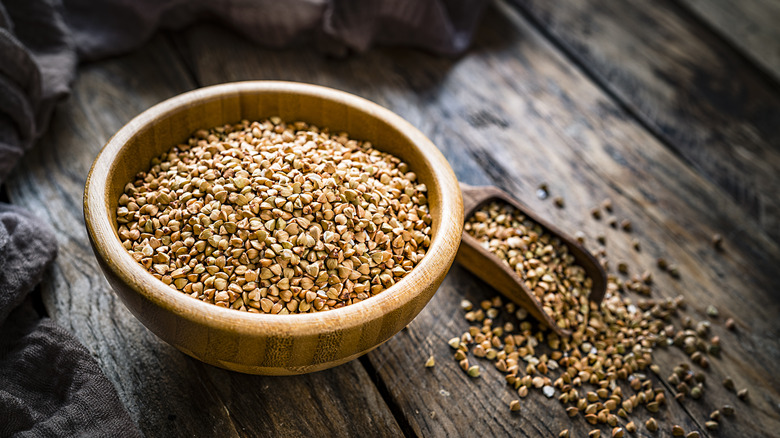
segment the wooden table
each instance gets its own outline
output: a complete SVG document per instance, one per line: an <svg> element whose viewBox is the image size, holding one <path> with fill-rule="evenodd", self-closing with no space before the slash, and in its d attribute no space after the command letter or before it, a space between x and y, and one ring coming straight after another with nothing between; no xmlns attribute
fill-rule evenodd
<svg viewBox="0 0 780 438"><path fill-rule="evenodd" d="M334 369L309 375L279 378L242 375L207 366L180 353L151 334L116 299L99 270L83 227L82 192L89 166L106 140L132 117L157 102L190 89L222 82L255 79L282 79L320 84L352 92L392 109L426 133L446 156L461 181L472 184L495 184L512 193L567 232L584 231L592 248L597 234L606 233L609 256L656 272L657 297L686 296L689 316L713 321L712 333L721 336L724 352L711 360L705 399L671 404L655 416L665 426L655 435L640 427L639 436L669 436L672 423L711 436L768 436L780 434L780 306L778 272L780 261L780 61L777 25L780 5L770 0L565 1L517 0L489 7L471 50L458 59L441 58L409 49L380 49L346 59L330 59L306 48L275 51L258 48L223 28L203 24L175 34L159 34L135 53L81 66L71 98L59 106L48 133L28 155L8 184L10 199L49 221L58 232L60 252L41 289L49 316L76 335L94 355L142 431L149 436L321 436L325 435L556 436L564 427L583 437L592 428L580 417L570 420L558 402L535 392L523 401L521 413L509 412L508 403L516 396L498 371L488 366L479 380L467 377L453 360L447 340L468 328L458 304L464 297L475 302L494 296L493 291L456 264L432 301L408 328L365 357ZM612 199L617 217L634 223L630 236L592 219L588 211L607 197ZM703 428L709 412L725 403L736 406L737 417L723 420L717 433ZM653 354L664 376L687 357L675 347ZM566 200L562 210L534 195L541 182ZM654 262L660 255L680 265L680 280L658 272ZM751 393L744 403L719 383L727 375ZM713 250L709 241L716 232L724 237L723 251ZM713 320L704 311L710 303L719 307L721 316ZM735 318L738 330L729 333L722 324L727 317ZM641 422L650 416L644 409L631 418ZM431 370L422 366L431 354L437 363ZM632 237L641 241L640 253L631 248Z"/></svg>

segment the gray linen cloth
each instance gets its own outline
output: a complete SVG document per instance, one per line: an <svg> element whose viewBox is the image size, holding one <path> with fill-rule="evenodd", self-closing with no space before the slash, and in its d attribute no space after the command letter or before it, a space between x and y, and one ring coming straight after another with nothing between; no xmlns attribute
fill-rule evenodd
<svg viewBox="0 0 780 438"><path fill-rule="evenodd" d="M67 96L79 60L92 60L129 51L145 43L158 28L180 29L196 21L210 20L230 26L252 41L273 48L309 43L330 54L344 55L364 51L375 44L412 46L444 55L456 55L467 48L486 0L0 0L0 184L4 181L20 159L45 130L56 103ZM114 389L91 354L78 340L51 320L36 313L28 296L56 255L56 241L50 226L19 207L0 204L0 437L77 436L141 436Z"/></svg>

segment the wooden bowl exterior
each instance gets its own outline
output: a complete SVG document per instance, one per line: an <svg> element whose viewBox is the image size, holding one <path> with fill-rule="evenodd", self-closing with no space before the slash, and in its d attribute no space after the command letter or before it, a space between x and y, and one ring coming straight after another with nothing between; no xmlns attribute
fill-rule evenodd
<svg viewBox="0 0 780 438"><path fill-rule="evenodd" d="M107 279L129 310L152 332L185 353L209 364L244 373L279 375L307 373L342 364L367 352L384 342L408 324L430 300L452 264L460 242L463 223L463 205L456 177L442 154L421 132L389 110L354 95L318 86L282 82L259 81L219 85L188 92L154 106L131 121L110 140L95 160L86 183L84 198L85 222L93 249ZM377 148L402 158L428 187L433 236L427 256L401 281L375 297L343 308L311 314L281 315L255 314L226 309L194 299L167 286L147 272L123 248L116 231L115 210L124 186L140 171L147 169L152 158L184 141L196 130L243 120L260 120L276 115L287 121L301 120L336 132L347 131L351 138L371 141Z"/></svg>

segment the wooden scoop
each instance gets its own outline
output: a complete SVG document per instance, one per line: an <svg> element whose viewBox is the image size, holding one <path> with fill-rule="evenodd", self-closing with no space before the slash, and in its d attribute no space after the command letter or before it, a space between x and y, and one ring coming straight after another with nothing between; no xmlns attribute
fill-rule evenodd
<svg viewBox="0 0 780 438"><path fill-rule="evenodd" d="M462 239L457 255L456 261L515 303L527 309L530 314L560 335L568 337L571 333L567 330L558 327L554 320L543 309L541 304L532 291L527 288L522 280L514 270L505 264L491 252L483 247L478 240L463 230ZM550 234L565 242L578 264L583 267L587 274L592 280L592 288L588 299L599 304L604 297L607 281L605 271L592 254L575 240L547 221L537 216L528 207L495 186L472 186L461 183L460 187L462 192L465 218L471 217L479 208L492 201L498 201L511 205L527 217L539 224Z"/></svg>

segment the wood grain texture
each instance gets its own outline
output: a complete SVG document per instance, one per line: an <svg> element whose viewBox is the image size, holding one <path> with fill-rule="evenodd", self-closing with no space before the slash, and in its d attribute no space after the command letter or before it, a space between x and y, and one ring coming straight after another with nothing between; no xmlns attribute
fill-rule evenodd
<svg viewBox="0 0 780 438"><path fill-rule="evenodd" d="M196 82L189 78L164 40L158 38L138 54L83 67L72 99L60 107L49 135L29 155L8 185L12 201L33 210L57 229L61 255L43 286L48 312L87 345L115 385L133 417L148 436L239 435L308 436L325 433L362 436L411 434L429 436L555 436L561 428L570 428L576 436L585 436L592 426L565 418L558 402L535 393L524 400L520 414L512 414L506 406L515 396L494 368L484 369L481 379L469 379L452 360L446 341L468 328L458 304L464 297L476 302L494 296L491 288L460 267L454 267L428 307L404 330L365 358L370 374L357 362L306 376L278 378L239 375L202 364L183 355L151 334L117 301L102 278L88 245L80 211L81 191L91 161L110 135L137 113L158 101L198 85L249 79L286 79L316 83L351 91L391 108L422 130L441 149L461 180L473 184L497 184L567 232L585 230L589 243L604 232L611 261L624 260L635 270L653 269L658 296L684 295L690 304L686 314L702 320L709 302L720 307L721 317L713 321L713 334L722 337L722 357L712 358L704 400L673 403L655 418L701 431L708 412L726 402L737 406L737 418L724 420L716 436L765 436L780 427L778 366L780 362L776 268L780 262L780 251L773 240L745 215L730 193L699 174L636 122L623 106L587 77L521 17L504 7L488 12L473 51L454 61L411 51L385 49L345 60L327 59L309 50L264 51L221 29L200 25L176 41ZM617 217L631 219L634 230L630 236L589 218L588 211L606 197L612 197ZM686 357L677 349L655 351L663 376ZM541 181L567 200L563 211L532 194ZM653 268L655 257L662 255L680 266L681 280L673 280ZM718 384L727 374L752 393L746 404ZM710 249L708 240L715 231L725 236L723 253ZM746 170L735 177L761 173L767 163L746 161ZM737 319L737 332L726 331L721 324L727 316ZM726 162L731 156L714 147L707 153ZM375 383L398 415L399 427L376 388ZM431 370L422 366L432 353L438 364ZM620 46L624 57L636 56L636 48ZM642 430L636 436L670 436L668 428L655 435ZM641 252L631 249L630 238L641 240ZM667 106L656 117L672 118ZM673 85L663 86L672 96L679 91ZM643 411L633 418L644 421L649 415ZM750 87L737 78L734 87ZM703 121L696 129L710 129Z"/></svg>
<svg viewBox="0 0 780 438"><path fill-rule="evenodd" d="M451 168L436 147L421 133L395 114L364 99L325 87L278 81L254 81L202 88L165 101L145 111L120 129L97 156L87 179L84 197L84 212L89 238L104 274L129 310L153 332L182 351L209 364L236 371L254 374L283 375L307 373L339 365L371 350L405 327L432 297L452 263L458 248L463 224L463 207L457 181ZM427 189L433 234L425 257L402 279L382 293L362 302L329 311L288 315L257 314L221 308L177 292L156 279L127 252L116 232L116 208L125 186L156 157L186 140L195 130L247 120L263 120L276 116L292 121L300 120L338 132L349 132L352 138L363 140L407 162Z"/></svg>
<svg viewBox="0 0 780 438"><path fill-rule="evenodd" d="M776 241L780 242L780 197L776 196L780 187L780 89L776 82L763 75L745 58L726 45L698 21L686 19L675 5L667 0L649 3L639 0L606 2L591 0L579 0L563 3L532 0L511 0L526 14L541 26L570 57L623 104L656 135L704 176L727 192L751 219Z"/></svg>
<svg viewBox="0 0 780 438"><path fill-rule="evenodd" d="M328 430L337 435L365 436L369 435L398 436L400 430L393 416L363 367L357 362L308 376L290 379L248 376L211 367L184 355L152 334L120 303L101 274L89 244L81 210L82 192L90 164L108 138L135 115L156 103L194 86L164 38L158 37L138 52L132 55L83 66L70 99L59 106L50 131L28 155L8 184L12 201L29 209L51 224L57 233L60 251L54 266L42 285L46 307L51 317L85 344L117 389L121 399L140 428L148 436L312 436L314 431Z"/></svg>
<svg viewBox="0 0 780 438"><path fill-rule="evenodd" d="M525 284L515 271L496 257L492 252L482 246L480 242L464 230L457 256L458 263L515 303L526 308L533 317L560 335L567 337L571 335L571 331L559 327L551 316L545 312L541 303L533 292ZM589 299L600 304L606 291L607 282L606 273L593 255L572 237L536 214L525 205L507 193L493 186L472 186L461 183L465 216L470 217L488 202L495 201L512 206L529 218L544 227L547 233L558 238L566 244L579 265L583 267L588 276L592 279L593 283Z"/></svg>
<svg viewBox="0 0 780 438"><path fill-rule="evenodd" d="M780 426L775 400L780 399L777 366L780 355L776 341L780 331L776 321L778 280L773 273L780 259L778 245L750 221L726 190L704 178L654 137L617 103L576 68L522 18L504 6L488 12L472 52L454 61L407 50L385 49L343 60L327 59L309 50L273 51L260 49L210 25L194 28L177 41L197 80L204 84L253 79L282 79L315 83L353 92L392 109L423 131L442 150L461 181L473 184L495 184L515 195L542 216L570 234L583 229L592 243L598 233L605 232L611 261L625 260L635 269L651 269L656 277L657 296L684 295L690 303L687 314L702 320L709 302L721 307L722 318L735 317L740 328L736 333L726 332L717 320L712 331L723 339L724 353L712 362L707 398L699 402L673 403L656 418L702 431L705 418L718 402L736 404L739 418L721 423L721 436L762 436ZM549 436L568 426L576 436L585 436L590 428L584 421L569 422L557 401L535 395L524 402L520 415L510 413L507 406L514 395L496 369L486 369L479 380L468 379L451 359L447 340L468 328L457 305L464 297L476 302L496 294L463 269L454 267L427 308L403 331L367 356L378 382L400 414L406 431L422 436L495 435ZM606 197L612 197L616 216L632 220L634 230L630 236L591 219L588 211ZM751 387L750 409L717 384L725 375L740 376L738 385ZM566 208L561 210L532 195L540 182L546 182L552 192L566 197ZM686 357L678 349L660 350L655 354L665 376ZM652 268L658 255L678 263L683 277L676 281ZM725 236L725 253L716 253L709 247L710 236L717 232ZM432 353L438 364L432 369L424 369L423 364ZM641 252L631 249L631 237L642 241ZM636 419L647 419L644 411Z"/></svg>
<svg viewBox="0 0 780 438"><path fill-rule="evenodd" d="M777 25L780 20L780 2L772 0L742 0L738 1L720 0L676 0L687 7L716 30L777 80L780 80L780 29Z"/></svg>

